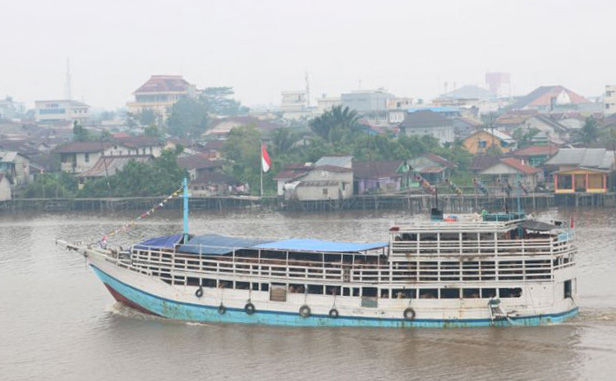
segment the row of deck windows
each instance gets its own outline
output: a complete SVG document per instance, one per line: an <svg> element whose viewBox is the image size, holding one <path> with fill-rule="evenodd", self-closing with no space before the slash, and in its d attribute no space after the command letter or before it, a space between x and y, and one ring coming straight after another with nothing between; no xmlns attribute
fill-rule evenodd
<svg viewBox="0 0 616 381"><path fill-rule="evenodd" d="M350 297L371 297L385 299L427 299L492 298L496 297L505 298L517 298L522 296L522 288L516 288L426 288L414 289L404 288L380 289L376 287L351 287L296 284L292 283L264 283L209 279L178 276L174 276L172 281L170 276L164 273L160 277L169 284L184 286L199 286L211 288L223 288L243 290L262 291L268 292L277 288L291 294L339 295Z"/></svg>

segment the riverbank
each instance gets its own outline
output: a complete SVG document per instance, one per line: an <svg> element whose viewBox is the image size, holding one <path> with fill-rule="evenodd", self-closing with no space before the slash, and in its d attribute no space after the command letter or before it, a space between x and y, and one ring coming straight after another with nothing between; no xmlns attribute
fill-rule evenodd
<svg viewBox="0 0 616 381"><path fill-rule="evenodd" d="M231 196L225 197L195 197L190 200L191 209L220 210L258 209L284 211L388 210L403 210L413 213L423 213L437 206L435 197L427 194L413 194L409 195L381 195L357 196L344 200L302 201L289 201L276 197ZM550 207L567 206L616 207L616 193L555 195L550 193L543 193L508 198L500 196L450 195L438 195L438 206L449 212L456 213L470 212L484 209L489 210L515 210L519 207L525 210L545 209ZM98 198L48 199L16 199L0 202L0 213L27 211L63 212L70 211L90 211L113 212L125 210L147 210L161 201L161 197L139 197L137 198ZM165 205L165 209L181 209L181 199L172 199Z"/></svg>

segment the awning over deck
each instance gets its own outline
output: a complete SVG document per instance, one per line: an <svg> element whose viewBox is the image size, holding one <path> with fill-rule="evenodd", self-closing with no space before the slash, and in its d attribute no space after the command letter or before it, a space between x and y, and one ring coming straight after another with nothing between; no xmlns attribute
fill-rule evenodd
<svg viewBox="0 0 616 381"><path fill-rule="evenodd" d="M256 245L269 243L273 241L222 236L220 235L210 234L208 235L196 236L189 239L188 243L180 246L180 251L187 253L210 255L224 255L233 252L233 250L244 249L255 247Z"/></svg>
<svg viewBox="0 0 616 381"><path fill-rule="evenodd" d="M557 226L547 223L539 221L533 220L525 220L519 225L523 228L528 230L539 231L550 231L558 228Z"/></svg>
<svg viewBox="0 0 616 381"><path fill-rule="evenodd" d="M380 249L387 246L387 242L375 243L360 243L324 241L312 239L290 239L288 240L276 241L255 246L256 249L266 249L284 251L307 252L327 252L331 253L362 252L375 249Z"/></svg>
<svg viewBox="0 0 616 381"><path fill-rule="evenodd" d="M182 238L182 234L177 234L173 235L163 236L151 238L145 241L139 243L134 246L135 249L147 250L149 248L167 248L174 249L175 245L179 243Z"/></svg>

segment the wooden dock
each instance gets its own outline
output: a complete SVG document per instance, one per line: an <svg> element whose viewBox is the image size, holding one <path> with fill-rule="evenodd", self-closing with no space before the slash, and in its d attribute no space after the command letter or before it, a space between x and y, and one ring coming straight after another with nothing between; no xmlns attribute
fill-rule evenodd
<svg viewBox="0 0 616 381"><path fill-rule="evenodd" d="M408 194L404 195L377 195L357 196L343 200L297 201L288 201L278 197L231 196L225 197L190 198L191 210L241 210L258 209L288 211L304 211L309 212L320 211L357 210L403 210L412 213L424 213L437 205L434 195L420 194ZM438 196L438 206L447 212L454 213L476 212L483 210L492 211L517 210L519 201L520 208L527 211L538 210L559 206L576 207L616 207L616 193L555 195L550 193L524 195L519 197L463 195L444 194ZM0 212L35 211L51 212L82 211L114 212L128 210L147 210L161 201L161 197L141 197L137 198L86 198L64 199L16 199L0 202ZM165 209L177 210L181 209L181 199L174 199L165 204Z"/></svg>

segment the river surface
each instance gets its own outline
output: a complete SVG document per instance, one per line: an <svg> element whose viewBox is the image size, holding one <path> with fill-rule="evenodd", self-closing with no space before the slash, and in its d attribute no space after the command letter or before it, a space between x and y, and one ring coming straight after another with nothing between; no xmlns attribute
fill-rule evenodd
<svg viewBox="0 0 616 381"><path fill-rule="evenodd" d="M574 214L580 252L578 256L580 316L562 325L526 328L432 329L284 328L277 327L181 323L145 316L115 302L92 272L86 268L83 257L55 248L53 239L58 237L70 240L94 241L128 221L138 213L114 214L50 214L20 215L0 214L0 380L177 380L234 379L393 380L433 379L470 380L616 380L616 209L554 210L541 213L565 219ZM336 240L383 241L387 239L387 229L393 222L413 218L398 212L361 212L290 214L256 212L226 213L201 211L192 215L190 231L273 238L306 237ZM179 212L166 211L140 223L118 239L123 242L182 230Z"/></svg>

